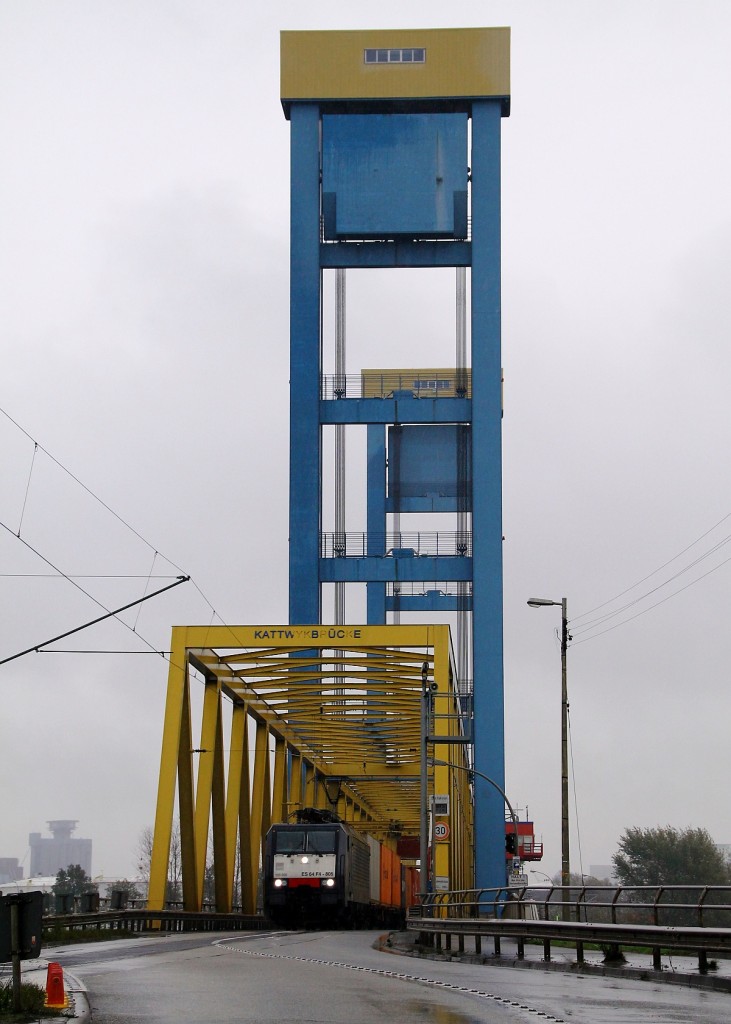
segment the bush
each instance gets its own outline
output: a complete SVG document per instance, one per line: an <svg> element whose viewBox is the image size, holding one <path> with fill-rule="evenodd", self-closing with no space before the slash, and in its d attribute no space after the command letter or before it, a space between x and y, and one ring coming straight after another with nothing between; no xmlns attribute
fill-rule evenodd
<svg viewBox="0 0 731 1024"><path fill-rule="evenodd" d="M36 1019L41 1015L48 1017L57 1015L56 1011L49 1009L45 1007L45 991L33 984L22 983L20 997L21 1012L26 1015L32 1015L32 1019ZM19 1020L17 1016L13 1017L13 992L12 983L0 983L0 1017L9 1018Z"/></svg>

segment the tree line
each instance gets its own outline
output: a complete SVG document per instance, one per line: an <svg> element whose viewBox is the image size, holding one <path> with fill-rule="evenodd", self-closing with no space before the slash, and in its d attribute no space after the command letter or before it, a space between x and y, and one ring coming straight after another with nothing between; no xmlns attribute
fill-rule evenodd
<svg viewBox="0 0 731 1024"><path fill-rule="evenodd" d="M680 829L668 825L660 827L630 827L625 829L618 842L618 848L612 859L616 878L620 885L628 887L671 885L691 886L695 885L716 886L731 885L731 865L705 828ZM174 902L182 900L182 862L179 824L175 821L172 832L165 901ZM79 865L70 865L58 872L53 889L55 893L68 893L75 896L96 890L96 885ZM149 878L153 839L153 830L147 826L140 835L137 854L137 870L146 887ZM209 855L204 878L204 901L214 900L214 876L212 859ZM133 880L121 879L111 884L112 888L127 891L130 899L142 898L144 894ZM595 885L608 884L608 880L571 874L571 885ZM234 900L236 905L240 881L237 861ZM560 885L560 874L553 880Z"/></svg>

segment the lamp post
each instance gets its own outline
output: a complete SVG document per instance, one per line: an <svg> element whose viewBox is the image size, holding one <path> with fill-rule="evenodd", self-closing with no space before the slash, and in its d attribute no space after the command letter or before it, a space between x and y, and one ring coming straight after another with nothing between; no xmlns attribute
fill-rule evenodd
<svg viewBox="0 0 731 1024"><path fill-rule="evenodd" d="M564 598L560 601L538 598L530 598L527 603L531 607L560 606L562 619L561 632L561 803L561 883L564 890L563 901L564 920L568 918L567 894L570 887L569 804L568 781L568 708L567 685L567 652L568 638L567 599Z"/></svg>
<svg viewBox="0 0 731 1024"><path fill-rule="evenodd" d="M428 763L435 766L441 766L464 771L473 776L478 776L496 789L502 797L508 809L511 819L514 831L515 839L515 851L518 856L519 844L518 818L504 790L491 778L485 774L473 768L436 758L429 758Z"/></svg>

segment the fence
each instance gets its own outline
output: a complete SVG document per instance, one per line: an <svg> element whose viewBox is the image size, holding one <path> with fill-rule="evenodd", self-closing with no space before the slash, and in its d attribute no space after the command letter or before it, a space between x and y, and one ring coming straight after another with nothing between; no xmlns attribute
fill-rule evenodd
<svg viewBox="0 0 731 1024"><path fill-rule="evenodd" d="M350 557L362 558L368 556L410 558L446 556L472 557L472 535L470 531L410 531L385 533L369 532L323 532L320 538L320 557L327 558Z"/></svg>
<svg viewBox="0 0 731 1024"><path fill-rule="evenodd" d="M516 939L519 959L523 957L525 942L543 943L544 959L551 960L551 942L568 942L576 946L577 962L583 962L585 944L589 943L604 947L609 957L617 956L622 947L639 946L652 951L654 968L659 970L662 949L697 954L701 973L707 972L709 951L731 956L731 886L649 886L643 887L552 886L511 890L500 888L426 894L419 906L410 909L407 925L408 929L419 931L423 944L451 948L452 936L456 936L462 952L466 935L474 936L476 952L480 954L482 938L494 938L496 955L500 953L500 938Z"/></svg>

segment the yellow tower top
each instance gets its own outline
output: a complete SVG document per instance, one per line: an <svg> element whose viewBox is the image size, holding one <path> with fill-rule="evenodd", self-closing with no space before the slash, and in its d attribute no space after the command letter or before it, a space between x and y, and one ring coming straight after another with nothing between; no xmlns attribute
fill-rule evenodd
<svg viewBox="0 0 731 1024"><path fill-rule="evenodd" d="M291 102L400 101L469 101L473 99L498 98L503 99L503 113L508 114L510 87L509 76L510 28L493 28L330 31L281 31L281 99L287 117Z"/></svg>

